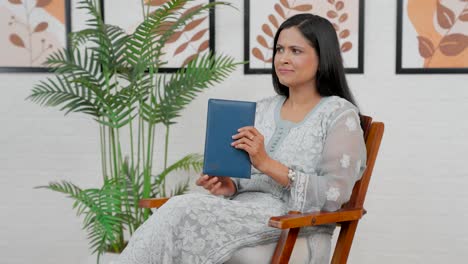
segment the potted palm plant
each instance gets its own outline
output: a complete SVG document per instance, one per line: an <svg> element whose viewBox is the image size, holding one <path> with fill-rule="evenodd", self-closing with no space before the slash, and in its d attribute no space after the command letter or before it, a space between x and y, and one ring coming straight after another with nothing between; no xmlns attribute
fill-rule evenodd
<svg viewBox="0 0 468 264"><path fill-rule="evenodd" d="M54 77L41 82L34 87L28 99L43 106L57 107L66 113L79 113L87 115L99 124L103 185L97 188L83 189L68 181L53 182L41 187L62 193L73 199L77 214L83 216L83 228L87 231L91 249L99 257L106 251L121 252L125 246L126 235L131 235L148 217L150 212L138 208L138 201L143 198L173 195L186 192L188 182L177 185L170 193L166 193L166 176L176 170L201 169L202 157L196 154L189 154L171 165L167 165L169 130L184 108L201 92L226 78L238 65L230 56L210 54L196 56L177 72L169 75L160 74L158 70L168 62L162 60L163 48L174 33L201 13L221 4L230 5L223 2L208 3L192 9L181 16L181 11L190 0L169 0L152 12L147 12L144 20L130 35L118 27L104 23L99 8L93 0L81 0L78 7L87 11L90 16L86 29L71 34L70 48L56 52L49 57L46 64L54 69ZM154 174L153 156L155 145L155 133L161 129L165 132L163 170Z"/></svg>

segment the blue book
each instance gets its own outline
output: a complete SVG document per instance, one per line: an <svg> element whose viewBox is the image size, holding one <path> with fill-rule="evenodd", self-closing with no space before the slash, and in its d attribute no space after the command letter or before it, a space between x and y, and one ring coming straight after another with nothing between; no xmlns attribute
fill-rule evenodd
<svg viewBox="0 0 468 264"><path fill-rule="evenodd" d="M210 99L208 103L207 120L205 145L203 173L212 176L225 176L241 178L250 178L251 174L251 163L247 152L234 148L231 144L233 141L232 136L238 133L238 129L245 126L254 126L255 120L256 102L237 101L216 99Z"/></svg>

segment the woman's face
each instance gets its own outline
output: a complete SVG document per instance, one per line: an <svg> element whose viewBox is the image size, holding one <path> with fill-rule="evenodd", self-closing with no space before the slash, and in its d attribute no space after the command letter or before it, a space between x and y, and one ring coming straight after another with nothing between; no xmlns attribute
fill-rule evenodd
<svg viewBox="0 0 468 264"><path fill-rule="evenodd" d="M276 47L276 54L274 60L275 71L279 79L280 83L290 88L300 87L305 85L315 87L316 72L317 72L319 60L318 56L315 50L303 36L301 32L295 27L290 27L292 28L283 29L279 35Z"/></svg>

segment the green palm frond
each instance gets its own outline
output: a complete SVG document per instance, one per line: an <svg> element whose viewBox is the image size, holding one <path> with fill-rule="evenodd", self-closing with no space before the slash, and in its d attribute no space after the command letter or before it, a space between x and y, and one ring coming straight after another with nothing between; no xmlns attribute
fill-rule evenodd
<svg viewBox="0 0 468 264"><path fill-rule="evenodd" d="M164 170L156 177L155 176L154 182L152 185L152 192L158 192L157 188L164 182L167 175L172 172L180 170L188 171L190 170L199 171L202 169L203 165L203 156L199 154L189 154L177 161Z"/></svg>
<svg viewBox="0 0 468 264"><path fill-rule="evenodd" d="M83 190L77 186L69 182L64 181L51 183L47 186L41 186L37 188L45 188L62 193L66 194L75 201L73 207L76 208L78 215L84 215L83 227L88 231L88 237L94 254L96 252L101 253L105 251L108 245L117 244L121 229L121 225L129 218L121 212L123 190L121 185L118 181L110 180L105 182L101 189L89 189Z"/></svg>
<svg viewBox="0 0 468 264"><path fill-rule="evenodd" d="M95 103L95 96L91 90L84 89L76 84L71 82L66 78L62 76L57 76L53 79L49 77L46 81L42 81L34 87L31 94L27 99L44 106L49 106L53 107L62 105L61 110L65 110L67 115L70 112L80 112L88 114L98 118L101 114L99 109Z"/></svg>
<svg viewBox="0 0 468 264"><path fill-rule="evenodd" d="M170 192L170 197L174 196L179 195L185 194L189 189L189 182L190 178L188 178L185 182L177 184L175 188Z"/></svg>
<svg viewBox="0 0 468 264"><path fill-rule="evenodd" d="M143 110L142 115L145 120L149 122L161 122L166 125L174 124L174 119L180 116L180 112L200 93L216 83L219 83L229 75L239 64L234 62L233 58L227 56L221 55L206 54L191 61L186 68L182 68L167 80L167 76L160 77L159 85L164 87L164 91L160 92L158 103L153 102L151 103L143 102L141 106ZM157 101L153 97L152 101Z"/></svg>

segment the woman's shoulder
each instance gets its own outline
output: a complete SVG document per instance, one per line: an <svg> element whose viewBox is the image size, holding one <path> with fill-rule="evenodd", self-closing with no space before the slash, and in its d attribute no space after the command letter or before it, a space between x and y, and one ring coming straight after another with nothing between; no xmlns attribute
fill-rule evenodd
<svg viewBox="0 0 468 264"><path fill-rule="evenodd" d="M261 99L256 102L257 104L257 112L261 112L265 111L269 109L274 109L277 104L280 100L284 99L284 96L278 95L273 95L275 96L271 96L264 98Z"/></svg>
<svg viewBox="0 0 468 264"><path fill-rule="evenodd" d="M331 96L324 98L326 101L322 111L326 120L328 120L327 124L333 123L342 116L346 114L357 116L359 115L359 109L353 104L347 100L338 96Z"/></svg>

